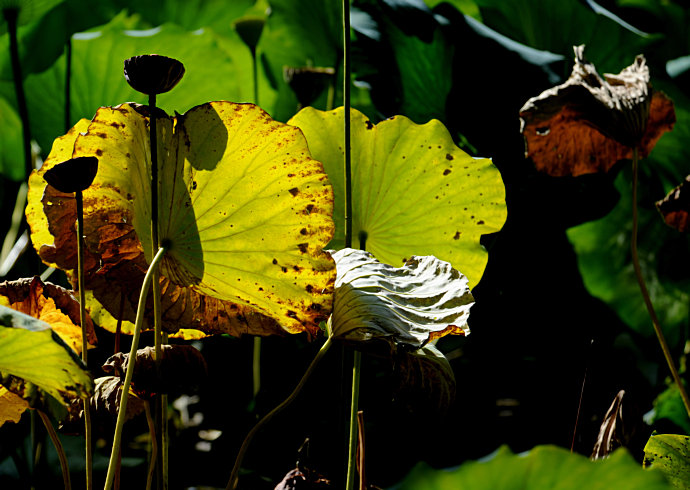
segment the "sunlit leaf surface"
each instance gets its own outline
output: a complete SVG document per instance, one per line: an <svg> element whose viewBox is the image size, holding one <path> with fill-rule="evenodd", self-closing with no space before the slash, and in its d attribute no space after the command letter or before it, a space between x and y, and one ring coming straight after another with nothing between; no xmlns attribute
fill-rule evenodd
<svg viewBox="0 0 690 490"><path fill-rule="evenodd" d="M474 287L482 276L488 257L486 251L479 241L482 235L500 230L506 218L505 189L499 172L490 160L473 158L455 146L445 127L435 119L424 125L417 125L404 116L396 116L375 125L354 108L351 112L353 217L353 243L357 244L359 237L366 236L366 249L382 262L398 266L414 255L432 255L450 263L469 278L470 287ZM304 131L313 157L322 161L334 187L335 203L336 236L330 246L338 249L344 246L343 109L325 112L306 107L288 122Z"/></svg>
<svg viewBox="0 0 690 490"><path fill-rule="evenodd" d="M412 256L403 267L398 268L378 262L370 253L361 250L345 249L332 253L338 269L333 315L331 320L334 337L359 343L375 340L384 340L394 345L405 344L408 349L419 349L429 342L448 334L469 334L467 321L474 299L469 290L467 278L452 268L450 264L431 256L421 257Z"/></svg>
<svg viewBox="0 0 690 490"><path fill-rule="evenodd" d="M0 373L3 385L11 390L14 385L4 378L8 376L19 378L25 382L21 385L28 390L24 393L17 393L26 398L31 397L29 384L33 384L67 406L73 397L85 398L93 392L93 383L89 374L78 357L57 335L47 323L4 306L0 306Z"/></svg>
<svg viewBox="0 0 690 490"><path fill-rule="evenodd" d="M653 434L648 441L644 449L645 454L644 463L645 467L655 468L663 472L675 488L686 489L690 488L690 436L673 434Z"/></svg>
<svg viewBox="0 0 690 490"><path fill-rule="evenodd" d="M418 464L397 488L401 490L444 490L452 488L470 488L474 490L578 490L584 488L596 490L604 490L612 488L623 488L631 490L658 490L671 488L660 473L645 471L639 465L624 449L620 449L612 454L610 458L594 462L583 456L555 446L537 446L526 455L514 455L505 445L487 461L468 462L453 470L439 470L433 469L425 463Z"/></svg>
<svg viewBox="0 0 690 490"><path fill-rule="evenodd" d="M310 158L306 143L299 130L275 121L255 105L215 102L202 105L174 118L159 114L160 216L161 239L171 247L161 265L164 327L172 332L188 327L211 333L241 333L318 332L318 323L328 316L335 270L332 259L320 250L333 235L331 187L320 163ZM99 171L93 185L84 193L87 287L113 316L118 316L125 293L124 318L132 320L141 282L150 256L150 179L148 149L148 113L143 106L124 105L100 109L84 133L74 132L57 142L42 169L32 176L27 217L32 227L34 244L43 260L67 270L76 269L74 232L75 202L72 195L63 194L46 185L41 176L74 148L71 156L98 156ZM50 236L42 229L47 219Z"/></svg>

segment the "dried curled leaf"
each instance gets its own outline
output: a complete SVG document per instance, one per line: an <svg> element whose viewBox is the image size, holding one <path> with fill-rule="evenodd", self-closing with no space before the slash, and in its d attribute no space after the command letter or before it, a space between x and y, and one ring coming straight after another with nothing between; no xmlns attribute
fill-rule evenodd
<svg viewBox="0 0 690 490"><path fill-rule="evenodd" d="M0 386L0 426L7 422L11 422L15 423L19 422L21 416L26 409L29 408L29 403L19 396L11 392L2 386Z"/></svg>
<svg viewBox="0 0 690 490"><path fill-rule="evenodd" d="M614 399L604 418L590 459L595 460L607 458L613 452L615 448L621 445L621 438L618 432L622 432L621 428L622 422L622 404L625 391L621 389Z"/></svg>
<svg viewBox="0 0 690 490"><path fill-rule="evenodd" d="M352 249L345 249L333 253L338 272L336 281L335 304L331 321L334 338L359 343L385 340L392 348L401 345L408 350L417 350L429 342L448 334L467 335L469 331L467 320L474 300L469 290L467 278L456 270L448 263L431 256L418 257L414 256L402 267L398 268L378 262L369 252Z"/></svg>
<svg viewBox="0 0 690 490"><path fill-rule="evenodd" d="M43 283L39 277L25 278L14 281L6 281L0 284L0 303L45 322L79 355L81 355L82 345L82 330L80 324L80 306L77 300L73 297L72 292L61 287L50 283ZM97 339L91 318L87 314L85 318L88 345L97 345Z"/></svg>
<svg viewBox="0 0 690 490"><path fill-rule="evenodd" d="M666 224L684 233L690 232L690 174L683 182L667 194L665 198L655 203L656 207L662 215Z"/></svg>
<svg viewBox="0 0 690 490"><path fill-rule="evenodd" d="M159 393L182 392L190 392L196 389L206 376L207 368L205 360L199 351L191 345L161 345L161 377L159 382L157 373L154 348L150 346L137 351L137 356L132 379L131 389L139 398L148 399ZM128 353L117 353L109 358L103 366L104 372L124 380L130 357Z"/></svg>
<svg viewBox="0 0 690 490"><path fill-rule="evenodd" d="M526 155L532 159L538 169L554 176L578 175L608 171L618 160L632 157L632 148L638 148L642 157L647 156L663 133L672 129L676 119L673 104L663 93L654 91L649 82L649 71L643 56L638 56L633 64L616 75L606 74L601 78L593 65L584 58L584 46L576 46L575 51L575 63L570 78L563 84L547 90L538 96L528 100L520 110L521 129L526 141Z"/></svg>
<svg viewBox="0 0 690 490"><path fill-rule="evenodd" d="M331 308L335 269L331 258L320 250L333 237L332 190L321 164L311 158L303 135L296 129L273 120L256 105L215 102L195 107L183 115L172 118L160 112L157 118L160 170L160 216L161 240L170 246L161 265L163 328L172 333L184 328L200 330L208 334L219 333L264 335L303 332L317 334L319 322L325 320ZM92 186L84 192L86 259L86 287L111 315L133 321L139 291L151 252L150 207L149 113L143 106L125 104L111 108L101 108L91 122L82 122L55 143L42 168L31 175L27 219L32 229L32 240L43 261L73 273L77 263L74 232L75 206L74 197L47 187L42 174L64 159L93 155L99 158L99 172Z"/></svg>

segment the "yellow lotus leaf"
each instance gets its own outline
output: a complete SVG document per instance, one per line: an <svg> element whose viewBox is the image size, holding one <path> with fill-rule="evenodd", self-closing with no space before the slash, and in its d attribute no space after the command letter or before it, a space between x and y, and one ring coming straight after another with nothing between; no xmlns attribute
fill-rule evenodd
<svg viewBox="0 0 690 490"><path fill-rule="evenodd" d="M186 328L205 332L239 334L318 333L318 324L330 314L335 268L332 258L321 250L334 234L332 189L321 163L311 158L306 142L299 129L272 120L264 111L252 104L214 102L197 106L183 115L169 117L162 112L157 115L160 195L159 217L161 241L169 248L161 265L163 328L171 333ZM115 317L133 321L141 282L151 257L151 197L148 110L142 106L125 104L100 109L84 131L81 126L57 141L42 168L31 176L28 217L34 246L43 260L73 273L77 262L74 226L76 207L73 195L61 193L44 183L43 173L68 157L97 156L100 168L92 186L84 192L86 288ZM47 223L49 236L40 228Z"/></svg>

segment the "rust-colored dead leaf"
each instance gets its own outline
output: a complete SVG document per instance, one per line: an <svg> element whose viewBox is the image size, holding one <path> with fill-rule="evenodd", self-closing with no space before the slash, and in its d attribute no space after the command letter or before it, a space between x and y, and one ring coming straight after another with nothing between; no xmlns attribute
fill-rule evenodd
<svg viewBox="0 0 690 490"><path fill-rule="evenodd" d="M192 346L186 345L162 345L161 372L161 378L159 382L154 357L154 348L150 346L137 351L137 357L132 378L131 390L139 397L143 399L149 399L158 393L183 392L193 392L205 378L207 369L206 363L200 352ZM117 353L109 358L103 366L103 370L110 375L124 379L129 361L129 354L123 353Z"/></svg>
<svg viewBox="0 0 690 490"><path fill-rule="evenodd" d="M6 281L0 284L0 301L15 310L26 314L48 323L55 332L80 356L82 348L82 332L80 324L80 306L77 300L72 296L72 292L59 286L49 283L43 283L39 277L25 278L14 281ZM97 340L92 321L88 315L85 317L88 343L93 346L97 345Z"/></svg>
<svg viewBox="0 0 690 490"><path fill-rule="evenodd" d="M620 434L622 430L622 401L625 394L625 390L620 390L614 399L603 420L591 457L592 460L604 459L612 453L615 448L621 445L621 438Z"/></svg>
<svg viewBox="0 0 690 490"><path fill-rule="evenodd" d="M641 157L647 156L663 133L672 129L676 119L672 101L662 93L653 90L649 82L649 71L644 57L640 54L631 66L627 67L617 75L605 74L602 80L594 66L584 58L584 46L576 46L575 51L575 63L570 78L563 84L549 89L527 101L520 111L521 129L526 141L526 155L532 159L537 169L554 176L578 175L608 171L618 160L632 158L632 147L638 147Z"/></svg>
<svg viewBox="0 0 690 490"><path fill-rule="evenodd" d="M667 194L665 198L655 203L657 208L662 215L666 224L684 233L690 232L690 176L689 174L683 182Z"/></svg>
<svg viewBox="0 0 690 490"><path fill-rule="evenodd" d="M17 423L21 418L21 416L26 409L29 408L29 403L19 396L11 392L4 387L0 385L0 426L7 422Z"/></svg>

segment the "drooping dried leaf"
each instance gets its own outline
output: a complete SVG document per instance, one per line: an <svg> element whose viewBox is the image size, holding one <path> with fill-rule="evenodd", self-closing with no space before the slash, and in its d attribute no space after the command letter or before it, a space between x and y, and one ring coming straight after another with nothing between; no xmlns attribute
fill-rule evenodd
<svg viewBox="0 0 690 490"><path fill-rule="evenodd" d="M621 446L621 440L619 433L621 429L617 423L622 423L622 403L625 390L620 390L614 399L604 418L595 444L590 459L595 460L607 458L613 452L615 448Z"/></svg>
<svg viewBox="0 0 690 490"><path fill-rule="evenodd" d="M333 488L329 480L314 472L307 469L294 468L287 473L281 482L277 484L274 490L327 490Z"/></svg>
<svg viewBox="0 0 690 490"><path fill-rule="evenodd" d="M528 100L520 110L521 129L526 141L526 155L532 159L537 169L554 176L578 175L607 171L619 160L632 157L632 147L638 147L641 157L647 156L663 133L672 129L676 119L672 101L662 93L654 91L649 83L649 71L643 56L638 56L633 64L616 75L606 74L601 78L593 65L584 58L584 45L575 48L575 64L570 78L563 84L547 90L538 96Z"/></svg>
<svg viewBox="0 0 690 490"><path fill-rule="evenodd" d="M411 413L422 413L445 414L455 399L456 385L454 373L447 358L431 343L415 351L405 352L398 352L395 358L395 375L397 379L396 400L400 403L404 403Z"/></svg>
<svg viewBox="0 0 690 490"><path fill-rule="evenodd" d="M668 480L675 488L686 489L690 488L690 436L673 434L653 434L648 441L644 448L645 455L644 460L644 466L658 469L665 475Z"/></svg>
<svg viewBox="0 0 690 490"><path fill-rule="evenodd" d="M656 207L662 215L666 224L684 233L690 232L690 174L683 182L667 194L665 198L656 203Z"/></svg>
<svg viewBox="0 0 690 490"><path fill-rule="evenodd" d="M4 387L28 400L36 399L36 387L65 405L68 405L73 397L86 398L93 392L93 381L81 360L68 345L63 342L47 323L5 306L0 306L0 376Z"/></svg>
<svg viewBox="0 0 690 490"><path fill-rule="evenodd" d="M0 388L0 426L7 422L18 423L24 411L29 407L29 403L19 396L9 391L1 385Z"/></svg>
<svg viewBox="0 0 690 490"><path fill-rule="evenodd" d="M50 283L43 283L39 277L25 278L14 281L6 281L0 284L0 302L11 308L43 321L47 323L60 337L66 343L79 355L81 355L82 345L82 330L80 324L80 306L77 300L72 296L72 292L61 287ZM97 339L91 318L87 314L85 318L88 344L97 345Z"/></svg>
<svg viewBox="0 0 690 490"><path fill-rule="evenodd" d="M150 346L137 351L137 357L132 378L131 390L139 397L143 399L149 399L158 393L183 392L192 392L204 381L207 369L205 360L199 351L191 345L161 345L161 378L159 382L157 373L154 348ZM104 372L124 380L130 357L128 353L117 353L109 358L103 366Z"/></svg>
<svg viewBox="0 0 690 490"><path fill-rule="evenodd" d="M255 105L214 102L193 108L184 115L171 118L162 114L158 117L161 203L160 210L161 238L171 246L161 265L163 328L171 333L187 327L206 332L261 335L303 332L314 334L331 309L332 283L336 272L332 260L320 250L332 237L332 191L320 163L310 158L306 142L298 130L275 121ZM99 172L93 184L84 194L86 254L86 286L113 316L118 315L123 293L125 297L124 318L132 322L150 250L150 190L148 144L148 113L144 107L126 104L112 108L101 108L83 133L83 125L57 141L42 168L31 176L27 218L32 228L32 240L43 261L71 272L77 267L74 234L75 205L73 197L46 187L41 175L64 155L99 157ZM41 229L47 224L49 235Z"/></svg>
<svg viewBox="0 0 690 490"><path fill-rule="evenodd" d="M384 342L393 349L400 345L409 350L419 349L429 342L448 334L467 335L469 331L467 320L474 300L469 290L467 278L444 262L432 256L419 257L413 256L401 269L380 263L368 252L352 249L343 249L332 254L338 270L336 282L335 303L331 322L334 337L359 344Z"/></svg>
<svg viewBox="0 0 690 490"><path fill-rule="evenodd" d="M92 420L95 425L106 427L111 430L114 425L120 409L120 402L122 398L122 388L125 382L118 376L107 376L94 379L94 394L89 399ZM84 428L83 402L75 399L69 407L69 417L64 420L60 426L61 432L72 434L83 434ZM144 400L130 394L127 405L126 421L130 420L140 414L145 410Z"/></svg>
<svg viewBox="0 0 690 490"><path fill-rule="evenodd" d="M445 126L436 119L420 126L403 116L396 116L374 125L364 114L352 108L351 116L353 240L366 236L366 247L379 261L396 266L402 265L411 255L432 255L450 263L468 277L470 287L474 287L482 277L489 255L480 242L480 236L500 231L506 219L505 189L500 173L490 160L470 156L457 147ZM336 249L344 248L344 218L345 198L342 166L344 146L344 108L324 113L309 107L302 110L288 122L299 127L304 132L313 156L322 162L333 184L335 199L336 236L329 246Z"/></svg>

